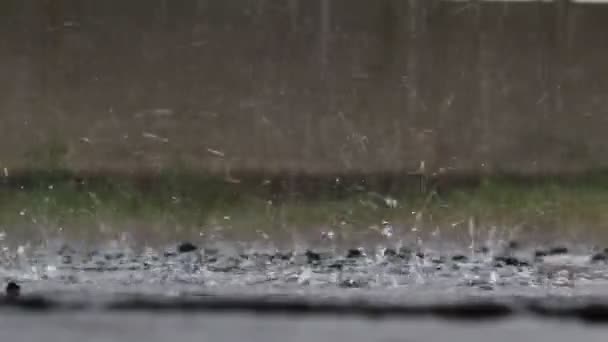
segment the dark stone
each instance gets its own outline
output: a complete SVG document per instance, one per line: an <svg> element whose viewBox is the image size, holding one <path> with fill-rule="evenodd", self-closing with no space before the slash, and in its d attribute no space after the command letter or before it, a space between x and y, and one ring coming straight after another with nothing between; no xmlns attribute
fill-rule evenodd
<svg viewBox="0 0 608 342"><path fill-rule="evenodd" d="M328 268L333 269L340 271L342 270L344 265L342 261L336 261L328 266Z"/></svg>
<svg viewBox="0 0 608 342"><path fill-rule="evenodd" d="M178 252L181 253L186 253L196 251L198 248L193 244L189 242L182 242L178 247Z"/></svg>
<svg viewBox="0 0 608 342"><path fill-rule="evenodd" d="M568 248L563 246L557 246L552 248L548 251L548 255L559 255L568 254L569 252Z"/></svg>
<svg viewBox="0 0 608 342"><path fill-rule="evenodd" d="M387 257L395 257L397 256L397 252L394 249L388 248L384 250L384 256Z"/></svg>
<svg viewBox="0 0 608 342"><path fill-rule="evenodd" d="M168 258L169 257L174 257L178 254L172 251L166 251L163 253L164 257Z"/></svg>
<svg viewBox="0 0 608 342"><path fill-rule="evenodd" d="M417 252L416 255L418 258L424 258L425 256L426 255L422 252Z"/></svg>
<svg viewBox="0 0 608 342"><path fill-rule="evenodd" d="M346 258L359 258L364 257L364 253L359 249L349 249L347 253Z"/></svg>
<svg viewBox="0 0 608 342"><path fill-rule="evenodd" d="M590 258L591 263L606 262L608 261L608 255L604 253L596 253Z"/></svg>
<svg viewBox="0 0 608 342"><path fill-rule="evenodd" d="M20 295L20 286L14 282L13 283L12 281L8 283L6 287L6 297L10 299L19 297Z"/></svg>
<svg viewBox="0 0 608 342"><path fill-rule="evenodd" d="M311 251L312 250L307 250L305 253L305 255L309 264L321 262L321 257L319 253Z"/></svg>
<svg viewBox="0 0 608 342"><path fill-rule="evenodd" d="M466 262L468 261L468 257L464 255L456 255L452 256L452 261L459 262Z"/></svg>
<svg viewBox="0 0 608 342"><path fill-rule="evenodd" d="M487 246L483 246L482 248L481 246L480 252L483 254L487 254L491 251L490 250Z"/></svg>
<svg viewBox="0 0 608 342"><path fill-rule="evenodd" d="M68 255L63 255L62 258L62 263L65 264L72 264L72 256Z"/></svg>
<svg viewBox="0 0 608 342"><path fill-rule="evenodd" d="M548 252L544 250L535 250L534 254L534 258L536 259L540 259L548 255Z"/></svg>
<svg viewBox="0 0 608 342"><path fill-rule="evenodd" d="M511 256L498 256L493 259L496 263L495 267L496 266L499 267L503 265L520 267L529 266L529 263L525 261L519 260L518 258Z"/></svg>
<svg viewBox="0 0 608 342"><path fill-rule="evenodd" d="M271 261L277 260L286 261L291 260L292 257L292 253L288 252L286 253L278 252L271 256Z"/></svg>

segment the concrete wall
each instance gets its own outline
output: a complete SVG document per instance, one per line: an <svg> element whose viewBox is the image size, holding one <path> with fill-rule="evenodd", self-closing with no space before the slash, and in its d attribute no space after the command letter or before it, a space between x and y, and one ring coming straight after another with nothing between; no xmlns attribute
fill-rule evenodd
<svg viewBox="0 0 608 342"><path fill-rule="evenodd" d="M326 173L414 171L423 161L427 170L533 173L578 171L608 166L608 5L567 2L491 2L423 0L128 0L5 0L0 3L0 167L10 170L38 167L67 167L74 170L100 172L137 172L175 167L224 172L228 169L242 171Z"/></svg>

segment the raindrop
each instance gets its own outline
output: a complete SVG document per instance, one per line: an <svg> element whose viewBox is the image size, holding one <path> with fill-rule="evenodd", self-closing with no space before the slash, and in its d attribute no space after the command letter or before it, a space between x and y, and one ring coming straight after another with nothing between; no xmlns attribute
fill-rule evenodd
<svg viewBox="0 0 608 342"><path fill-rule="evenodd" d="M310 283L310 280L312 276L312 270L309 268L305 268L300 274L298 277L298 284L301 285L306 285Z"/></svg>
<svg viewBox="0 0 608 342"><path fill-rule="evenodd" d="M384 221L382 222L383 226L381 233L382 235L388 238L392 237L394 233L393 228L393 227L388 221Z"/></svg>
<svg viewBox="0 0 608 342"><path fill-rule="evenodd" d="M335 236L335 234L334 232L330 230L331 231L323 232L321 234L321 238L324 239L333 240Z"/></svg>
<svg viewBox="0 0 608 342"><path fill-rule="evenodd" d="M386 207L391 208L397 208L398 204L398 201L395 199L389 197L385 198Z"/></svg>
<svg viewBox="0 0 608 342"><path fill-rule="evenodd" d="M184 242L178 246L178 252L181 253L186 253L194 251L198 249L195 245L189 242Z"/></svg>
<svg viewBox="0 0 608 342"><path fill-rule="evenodd" d="M261 236L264 240L268 240L269 239L269 235L263 231L259 230L256 230L256 233Z"/></svg>
<svg viewBox="0 0 608 342"><path fill-rule="evenodd" d="M499 278L499 276L497 272L496 271L492 271L490 275L490 281L492 284L496 284L498 282Z"/></svg>

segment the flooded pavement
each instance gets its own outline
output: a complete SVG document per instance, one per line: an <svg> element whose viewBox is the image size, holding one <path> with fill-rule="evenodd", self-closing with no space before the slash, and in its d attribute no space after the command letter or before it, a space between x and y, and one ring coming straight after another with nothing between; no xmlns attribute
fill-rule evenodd
<svg viewBox="0 0 608 342"><path fill-rule="evenodd" d="M5 248L0 269L0 275L5 281L14 280L21 284L26 295L54 292L71 293L90 291L102 294L134 293L138 294L187 295L211 294L216 295L246 294L293 295L311 296L316 294L343 297L385 298L392 302L396 299L423 301L439 297L458 299L464 296L492 297L519 296L539 298L550 295L589 296L608 295L608 256L606 250L575 248L560 246L530 249L514 248L467 250L442 250L406 246L388 247L380 245L370 248L297 248L286 250L240 244L224 244L220 247L198 247L187 242L162 248L140 247L136 248L117 244L108 244L98 248L79 248L65 244L48 244L45 248L18 247L13 250Z"/></svg>
<svg viewBox="0 0 608 342"><path fill-rule="evenodd" d="M449 340L456 341L487 340L489 332L496 341L531 338L541 341L564 341L582 337L591 341L604 339L608 320L608 257L603 249L565 246L521 248L511 243L502 248L434 249L426 246L386 245L352 248L305 248L279 249L258 244L228 244L200 247L190 243L175 244L161 248L134 247L114 242L95 248L49 242L43 247L18 246L4 249L0 274L5 283L15 281L22 287L19 299L6 298L0 305L0 339L33 340L44 336L47 341L89 340L93 341L136 340L165 341L170 338L187 341L205 337L216 340L295 341L315 339L345 341Z"/></svg>

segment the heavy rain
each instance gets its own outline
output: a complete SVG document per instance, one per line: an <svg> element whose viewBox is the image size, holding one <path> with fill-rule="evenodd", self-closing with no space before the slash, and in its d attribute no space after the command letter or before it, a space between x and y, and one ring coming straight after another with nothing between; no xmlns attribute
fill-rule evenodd
<svg viewBox="0 0 608 342"><path fill-rule="evenodd" d="M608 143L606 139L608 3L597 0L103 0L4 0L0 5L0 275L4 292L0 300L0 340L89 341L165 340L338 341L570 341L576 338L604 342L608 311Z"/></svg>

